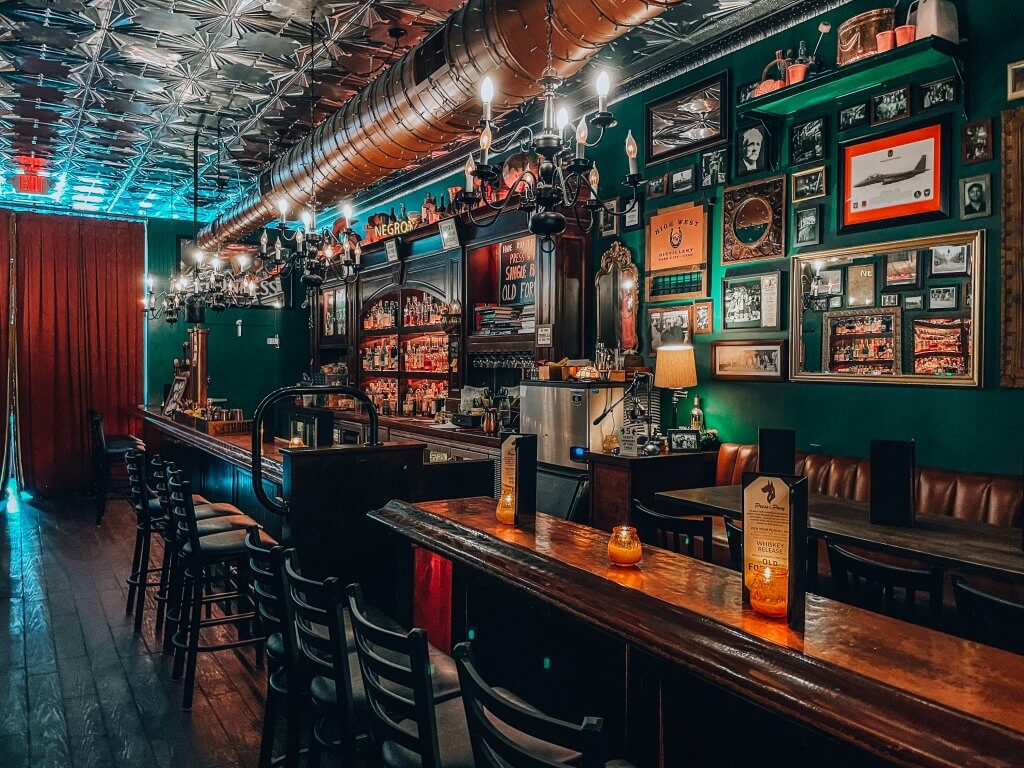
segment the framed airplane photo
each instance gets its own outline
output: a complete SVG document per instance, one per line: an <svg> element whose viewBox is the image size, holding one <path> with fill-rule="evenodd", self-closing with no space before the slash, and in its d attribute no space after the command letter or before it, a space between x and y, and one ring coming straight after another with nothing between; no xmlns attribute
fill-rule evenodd
<svg viewBox="0 0 1024 768"><path fill-rule="evenodd" d="M841 148L839 229L844 233L948 216L948 132L943 122L930 124L845 143Z"/></svg>

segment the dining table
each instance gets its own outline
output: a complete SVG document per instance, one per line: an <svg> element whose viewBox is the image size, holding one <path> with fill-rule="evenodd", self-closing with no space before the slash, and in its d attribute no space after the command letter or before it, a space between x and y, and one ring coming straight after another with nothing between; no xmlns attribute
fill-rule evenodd
<svg viewBox="0 0 1024 768"><path fill-rule="evenodd" d="M944 516L917 515L913 526L884 525L871 522L869 503L809 492L807 499L808 515L807 535L925 562L941 567L996 576L1018 582L1024 581L1024 553L1021 529ZM704 514L738 519L742 517L741 507L742 485L731 485L689 489L660 491L655 497L680 514L691 515ZM808 572L817 573L817 547L808 547Z"/></svg>

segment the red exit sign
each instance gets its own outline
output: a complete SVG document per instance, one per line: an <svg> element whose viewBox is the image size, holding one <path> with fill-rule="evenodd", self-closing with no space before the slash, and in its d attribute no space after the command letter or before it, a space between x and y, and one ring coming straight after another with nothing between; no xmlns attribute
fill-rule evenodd
<svg viewBox="0 0 1024 768"><path fill-rule="evenodd" d="M16 187L20 193L27 194L48 194L48 178L46 177L33 174L23 174L16 175Z"/></svg>

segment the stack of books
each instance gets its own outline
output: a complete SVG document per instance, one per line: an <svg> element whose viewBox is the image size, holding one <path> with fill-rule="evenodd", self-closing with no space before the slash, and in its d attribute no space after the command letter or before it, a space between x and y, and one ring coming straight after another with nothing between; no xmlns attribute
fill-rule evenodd
<svg viewBox="0 0 1024 768"><path fill-rule="evenodd" d="M535 304L522 307L521 314L521 333L535 333Z"/></svg>
<svg viewBox="0 0 1024 768"><path fill-rule="evenodd" d="M494 304L480 304L474 307L476 335L509 335L521 333L534 332L535 328L534 306L522 307L507 307Z"/></svg>

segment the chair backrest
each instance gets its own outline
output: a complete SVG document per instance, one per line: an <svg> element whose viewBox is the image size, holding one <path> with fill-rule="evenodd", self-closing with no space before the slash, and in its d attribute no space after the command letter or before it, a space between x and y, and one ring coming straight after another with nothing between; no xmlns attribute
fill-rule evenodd
<svg viewBox="0 0 1024 768"><path fill-rule="evenodd" d="M638 531L642 541L692 557L696 557L696 539L702 539L700 558L708 562L712 561L713 544L711 516L706 516L701 519L680 517L662 514L649 509L634 498L633 503L632 520Z"/></svg>
<svg viewBox="0 0 1024 768"><path fill-rule="evenodd" d="M743 536L742 527L729 517L723 517L729 551L730 566L733 570L742 571L743 548Z"/></svg>
<svg viewBox="0 0 1024 768"><path fill-rule="evenodd" d="M426 631L417 627L406 633L392 631L372 622L367 616L359 585L353 584L348 586L349 610L364 687L370 713L371 732L378 751L385 742L393 742L418 755L422 768L441 768Z"/></svg>
<svg viewBox="0 0 1024 768"><path fill-rule="evenodd" d="M167 525L176 529L176 537L178 541L190 543L193 553L198 553L200 549L197 523L190 482L182 479L182 471L176 467L167 466L167 486L172 515Z"/></svg>
<svg viewBox="0 0 1024 768"><path fill-rule="evenodd" d="M528 709L500 694L486 683L477 670L469 643L463 642L455 647L453 654L456 661L475 763L478 768L559 768L570 763L553 760L530 749L534 742L542 742L545 747L554 747L577 753L570 764L584 768L603 768L605 764L605 747L602 730L603 721L599 718L586 717L579 725L555 719Z"/></svg>
<svg viewBox="0 0 1024 768"><path fill-rule="evenodd" d="M908 568L875 561L843 549L826 537L826 543L830 568L834 585L840 600L871 610L879 611L913 621L917 621L917 593L922 592L928 595L928 614L932 623L937 623L942 617L942 569L935 567L924 569ZM903 591L903 601L898 600L897 590Z"/></svg>
<svg viewBox="0 0 1024 768"><path fill-rule="evenodd" d="M168 470L174 467L173 462L165 462L158 453L150 461L150 479L154 493L159 501L163 516L169 523L173 521L173 516L169 491L167 485ZM170 541L174 539L176 533L174 525L165 526L165 541Z"/></svg>
<svg viewBox="0 0 1024 768"><path fill-rule="evenodd" d="M283 553L284 625L294 630L291 662L293 670L307 680L317 677L323 677L333 681L340 702L344 704L348 724L354 723L354 700L348 662L348 648L345 636L344 609L346 598L341 584L334 577L321 582L301 575L295 550L290 548Z"/></svg>
<svg viewBox="0 0 1024 768"><path fill-rule="evenodd" d="M88 415L90 430L91 447L92 447L94 461L103 461L106 448L106 444L103 415L99 412L94 410L89 410Z"/></svg>
<svg viewBox="0 0 1024 768"><path fill-rule="evenodd" d="M261 543L259 526L253 525L248 528L245 543L249 561L250 588L260 624L265 637L278 632L282 638L286 662L290 667L294 659L294 629L286 619L284 570L285 548L281 546L266 547Z"/></svg>
<svg viewBox="0 0 1024 768"><path fill-rule="evenodd" d="M132 448L125 453L125 460L128 485L128 499L135 512L137 519L141 522L149 522L150 518L148 502L148 495L146 491L145 474L146 461L144 454Z"/></svg>
<svg viewBox="0 0 1024 768"><path fill-rule="evenodd" d="M1024 653L1024 605L990 594L968 584L959 576L953 574L951 578L957 608L958 618L965 633L971 638L984 643L1018 653Z"/></svg>
<svg viewBox="0 0 1024 768"><path fill-rule="evenodd" d="M566 519L573 522L584 524L590 521L590 483L588 475L582 475L578 481L571 501L567 511Z"/></svg>

